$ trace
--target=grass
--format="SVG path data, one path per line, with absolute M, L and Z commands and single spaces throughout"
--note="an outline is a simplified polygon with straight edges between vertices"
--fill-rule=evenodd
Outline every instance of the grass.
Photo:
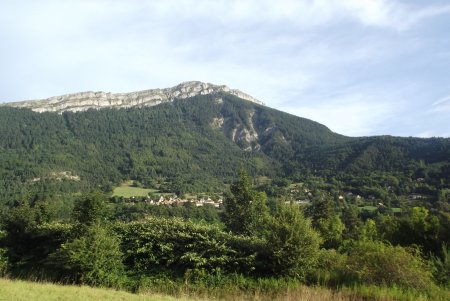
M 41 300 L 52 301 L 61 300 L 84 301 L 94 300 L 97 301 L 103 300 L 120 301 L 164 301 L 187 300 L 193 300 L 195 299 L 179 298 L 161 295 L 153 295 L 133 294 L 122 291 L 117 291 L 112 289 L 94 288 L 86 286 L 81 286 L 61 285 L 46 283 L 38 283 L 26 281 L 3 279 L 5 278 L 0 278 L 0 301 L 12 300 L 17 301 L 26 301 Z
M 134 187 L 132 186 L 132 182 L 128 181 L 115 188 L 113 191 L 113 196 L 124 197 L 124 198 L 137 197 L 144 197 L 148 195 L 150 193 L 158 193 L 158 190 L 154 189 L 150 189 L 138 187 Z
M 289 285 L 274 291 L 269 290 L 263 284 L 254 290 L 244 291 L 235 286 L 208 289 L 200 287 L 190 288 L 181 284 L 171 289 L 165 288 L 163 293 L 158 292 L 158 285 L 155 292 L 151 289 L 141 289 L 139 295 L 111 289 L 93 288 L 86 286 L 64 285 L 16 280 L 0 278 L 0 301 L 7 300 L 22 301 L 46 300 L 50 301 L 63 300 L 86 301 L 93 300 L 97 301 L 104 300 L 156 301 L 193 300 L 256 300 L 260 301 L 271 300 L 288 300 L 311 301 L 315 300 L 328 301 L 360 301 L 365 300 L 392 301 L 396 300 L 407 301 L 450 300 L 449 292 L 442 289 L 428 295 L 420 292 L 391 287 L 367 286 L 343 287 L 337 290 L 314 286 L 296 285 Z
M 219 288 L 190 288 L 181 286 L 167 290 L 163 290 L 163 292 L 177 297 L 188 296 L 192 298 L 200 298 L 200 300 L 222 300 L 226 301 L 237 300 L 246 300 L 269 301 L 275 300 L 279 301 L 286 300 L 313 301 L 317 300 L 326 301 L 364 301 L 368 300 L 379 301 L 443 301 L 450 300 L 450 294 L 442 288 L 433 292 L 427 293 L 393 287 L 377 286 L 367 286 L 343 287 L 336 289 L 330 289 L 325 287 L 300 285 L 290 287 L 280 288 L 274 291 L 263 287 L 244 291 L 234 286 Z M 162 292 L 156 290 L 157 294 Z M 153 292 L 152 289 L 147 292 Z

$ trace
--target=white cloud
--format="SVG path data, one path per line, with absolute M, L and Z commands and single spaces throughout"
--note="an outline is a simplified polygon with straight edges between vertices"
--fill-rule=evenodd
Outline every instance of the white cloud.
M 169 0 L 149 2 L 145 6 L 159 15 L 165 15 L 169 13 L 176 18 L 189 16 L 189 18 L 208 17 L 222 23 L 229 23 L 232 27 L 234 22 L 241 24 L 252 24 L 264 22 L 289 22 L 304 28 L 326 25 L 347 19 L 356 20 L 364 25 L 378 27 L 391 28 L 397 30 L 407 30 L 425 19 L 444 14 L 450 13 L 450 5 L 412 5 L 406 1 L 384 0 L 265 0 L 220 0 L 216 1 L 202 0 Z
M 446 96 L 432 103 L 431 108 L 429 111 L 431 113 L 439 113 L 450 112 L 450 96 Z

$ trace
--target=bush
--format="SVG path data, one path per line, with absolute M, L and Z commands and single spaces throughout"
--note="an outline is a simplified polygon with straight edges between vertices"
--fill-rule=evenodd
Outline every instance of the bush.
M 309 276 L 309 282 L 315 284 L 329 286 L 336 286 L 344 282 L 344 271 L 347 259 L 346 254 L 342 254 L 333 249 L 321 249 L 319 253 L 318 262 L 316 268 Z
M 84 235 L 69 242 L 61 245 L 60 249 L 50 256 L 50 260 L 61 267 L 62 271 L 69 279 L 78 283 L 93 285 L 118 286 L 120 284 L 121 276 L 124 270 L 122 259 L 122 254 L 119 247 L 119 239 L 113 235 L 106 229 L 95 224 L 89 227 Z
M 372 285 L 394 285 L 406 288 L 413 288 L 423 290 L 433 287 L 430 270 L 423 259 L 416 253 L 399 246 L 394 246 L 382 242 L 366 240 L 368 241 L 358 241 L 349 246 L 347 260 L 344 272 L 350 281 Z
M 433 255 L 431 257 L 431 262 L 433 269 L 433 275 L 436 282 L 446 287 L 450 287 L 450 248 L 445 244 L 443 244 L 441 253 L 440 257 Z
M 119 224 L 116 229 L 122 238 L 122 249 L 125 255 L 125 264 L 132 270 L 146 273 L 167 270 L 171 270 L 181 275 L 193 270 L 211 272 L 219 269 L 224 272 L 241 272 L 247 274 L 254 272 L 258 268 L 257 257 L 258 251 L 264 248 L 263 240 L 252 237 L 239 236 L 228 233 L 213 225 L 197 224 L 191 221 L 187 221 L 177 218 L 165 218 L 150 217 L 141 221 Z
M 268 218 L 266 238 L 267 238 L 267 247 L 266 249 L 269 254 L 267 262 L 273 274 L 279 276 L 295 277 L 301 279 L 305 279 L 306 275 L 314 269 L 317 263 L 319 254 L 319 248 L 321 240 L 318 233 L 312 228 L 310 220 L 305 217 L 298 207 L 293 206 L 281 205 L 274 217 Z

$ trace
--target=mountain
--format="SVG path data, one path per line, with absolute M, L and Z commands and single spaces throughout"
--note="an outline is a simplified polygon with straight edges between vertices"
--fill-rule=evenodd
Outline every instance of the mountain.
M 67 111 L 73 112 L 84 111 L 90 109 L 113 108 L 125 108 L 134 107 L 153 106 L 172 101 L 175 99 L 183 99 L 200 95 L 205 95 L 223 92 L 236 96 L 242 99 L 261 104 L 263 103 L 249 95 L 238 90 L 230 88 L 224 85 L 217 85 L 195 81 L 181 83 L 175 87 L 162 89 L 154 89 L 129 93 L 124 93 L 116 94 L 101 92 L 93 92 L 91 91 L 52 97 L 46 99 L 7 103 L 6 106 L 21 108 L 28 108 L 36 112 L 56 112 L 61 113 Z
M 269 108 L 245 93 L 227 87 L 197 82 L 187 82 L 172 88 L 151 90 L 126 94 L 82 93 L 35 101 L 4 104 L 0 109 L 0 202 L 9 202 L 26 197 L 43 198 L 54 195 L 88 190 L 97 187 L 107 190 L 112 186 L 129 179 L 136 180 L 146 185 L 177 193 L 223 191 L 226 183 L 232 182 L 241 164 L 263 183 L 282 183 L 286 181 L 309 181 L 319 179 L 326 183 L 334 183 L 332 189 L 352 189 L 357 193 L 375 194 L 381 198 L 395 188 L 397 194 L 409 193 L 425 186 L 416 185 L 417 178 L 423 178 L 428 194 L 434 194 L 441 190 L 450 188 L 450 139 L 436 138 L 404 138 L 387 136 L 351 138 L 334 133 L 319 123 Z M 373 191 L 375 186 L 381 191 Z

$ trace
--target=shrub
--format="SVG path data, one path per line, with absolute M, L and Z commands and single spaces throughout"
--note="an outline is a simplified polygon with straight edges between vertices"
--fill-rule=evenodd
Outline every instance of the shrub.
M 267 261 L 273 274 L 279 276 L 295 277 L 301 279 L 305 279 L 306 275 L 316 267 L 319 253 L 319 248 L 321 240 L 318 233 L 312 228 L 310 220 L 305 217 L 298 207 L 281 205 L 274 217 L 268 218 L 266 238 L 267 238 L 267 247 L 266 249 L 269 254 Z
M 120 284 L 120 277 L 124 269 L 122 262 L 122 254 L 119 247 L 119 239 L 113 235 L 106 229 L 96 224 L 88 228 L 84 235 L 69 242 L 61 245 L 60 249 L 49 257 L 54 263 L 62 268 L 63 272 L 69 279 L 78 283 L 94 285 L 116 286 Z
M 443 244 L 441 253 L 440 257 L 433 255 L 431 257 L 431 262 L 433 269 L 433 275 L 436 282 L 446 287 L 450 287 L 450 248 L 445 244 Z
M 344 271 L 347 258 L 346 254 L 342 254 L 333 249 L 321 249 L 319 253 L 316 269 L 313 270 L 309 276 L 309 282 L 314 284 L 330 286 L 335 286 L 341 284 L 344 280 Z
M 119 224 L 116 229 L 122 238 L 122 249 L 125 255 L 125 263 L 130 269 L 141 272 L 148 272 L 166 270 L 172 270 L 182 275 L 188 271 L 203 270 L 210 272 L 219 269 L 225 272 L 240 272 L 248 274 L 253 272 L 258 267 L 257 260 L 257 252 L 263 248 L 262 240 L 252 237 L 238 236 L 223 231 L 218 227 L 214 225 L 197 224 L 191 221 L 187 221 L 177 218 L 165 218 L 149 217 L 145 220 L 128 223 Z
M 367 284 L 382 285 L 395 285 L 407 288 L 427 289 L 433 286 L 430 269 L 422 258 L 416 253 L 399 246 L 393 246 L 384 242 L 366 240 L 368 241 L 358 241 L 349 246 L 346 266 L 344 272 L 347 278 L 351 281 Z

